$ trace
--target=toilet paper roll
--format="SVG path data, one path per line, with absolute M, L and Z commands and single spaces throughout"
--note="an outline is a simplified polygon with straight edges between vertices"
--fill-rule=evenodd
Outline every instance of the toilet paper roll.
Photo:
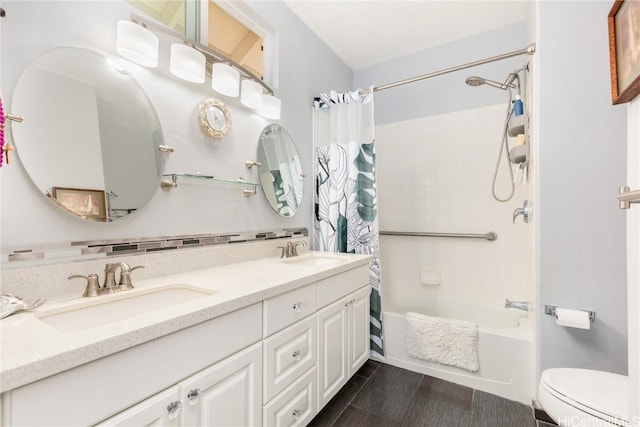
M 560 308 L 555 309 L 556 324 L 563 326 L 584 329 L 590 329 L 590 325 L 589 312 L 581 310 L 576 310 Z

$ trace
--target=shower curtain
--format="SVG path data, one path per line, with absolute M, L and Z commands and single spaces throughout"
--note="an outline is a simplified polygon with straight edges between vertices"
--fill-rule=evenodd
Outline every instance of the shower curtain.
M 382 328 L 380 261 L 378 248 L 379 234 L 376 191 L 373 99 L 372 90 L 363 96 L 357 91 L 339 94 L 333 91 L 314 99 L 315 167 L 315 204 L 314 227 L 311 246 L 313 250 L 373 255 L 373 259 L 370 265 L 369 280 L 372 291 L 370 297 L 370 340 L 371 356 L 380 360 L 384 359 Z

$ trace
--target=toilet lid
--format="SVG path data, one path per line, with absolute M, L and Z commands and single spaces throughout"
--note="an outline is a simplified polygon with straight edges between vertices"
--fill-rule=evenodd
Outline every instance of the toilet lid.
M 568 403 L 587 411 L 598 417 L 607 416 L 620 420 L 628 419 L 628 377 L 606 372 L 583 369 L 559 368 L 555 369 L 548 369 L 543 372 L 541 378 L 542 382 Z

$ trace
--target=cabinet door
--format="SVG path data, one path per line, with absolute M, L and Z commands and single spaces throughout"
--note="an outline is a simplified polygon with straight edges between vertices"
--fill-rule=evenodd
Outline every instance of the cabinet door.
M 349 322 L 349 377 L 356 373 L 359 368 L 368 360 L 370 353 L 370 313 L 369 309 L 370 303 L 370 286 L 365 286 L 347 297 Z
M 318 409 L 322 408 L 340 389 L 348 381 L 348 320 L 347 299 L 343 298 L 317 312 L 318 330 Z
M 262 344 L 258 343 L 192 376 L 181 383 L 180 394 L 185 403 L 183 421 L 184 426 L 258 426 L 262 424 L 262 368 L 261 364 L 262 356 Z
M 175 427 L 179 425 L 178 423 L 183 404 L 179 399 L 179 388 L 175 386 L 151 397 L 116 415 L 97 425 L 98 426 L 134 426 L 157 427 Z

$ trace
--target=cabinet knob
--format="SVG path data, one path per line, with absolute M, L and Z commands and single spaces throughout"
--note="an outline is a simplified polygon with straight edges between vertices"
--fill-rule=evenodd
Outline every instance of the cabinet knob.
M 292 307 L 294 311 L 300 313 L 298 312 L 302 311 L 302 303 L 300 302 L 296 303 L 294 303 Z
M 301 410 L 297 409 L 296 409 L 292 412 L 292 416 L 297 418 L 301 416 L 302 412 Z
M 176 419 L 180 414 L 182 407 L 183 406 L 181 401 L 172 401 L 167 407 L 167 415 L 169 419 Z
M 189 404 L 192 405 L 196 405 L 199 401 L 200 398 L 202 394 L 202 390 L 200 388 L 196 388 L 196 389 L 189 391 L 187 395 L 187 399 L 189 400 Z
M 301 359 L 302 353 L 300 350 L 296 350 L 292 355 L 292 358 L 297 361 L 299 361 Z

